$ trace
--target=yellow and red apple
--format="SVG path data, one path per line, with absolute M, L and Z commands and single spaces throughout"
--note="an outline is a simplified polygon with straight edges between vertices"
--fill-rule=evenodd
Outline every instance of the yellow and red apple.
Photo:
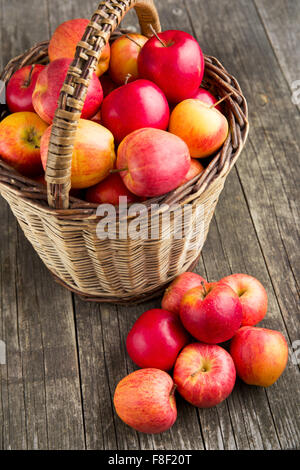
M 107 177 L 110 171 L 114 166 L 115 161 L 114 140 L 111 132 L 99 124 L 92 121 L 81 119 L 78 126 L 76 136 L 72 159 L 72 163 L 71 182 L 72 188 L 79 189 L 90 187 L 98 183 Z M 49 143 L 52 126 L 50 126 L 42 137 L 41 146 L 41 156 L 44 169 L 46 169 Z
M 130 33 L 130 34 L 121 36 L 115 40 L 111 46 L 111 55 L 109 67 L 109 73 L 113 81 L 114 82 L 119 85 L 123 85 L 127 79 L 128 82 L 135 80 L 139 77 L 138 68 L 138 56 L 143 45 L 147 42 L 148 38 L 139 34 Z
M 286 366 L 288 358 L 288 345 L 283 335 L 278 331 L 262 328 L 248 326 L 244 326 L 238 330 L 231 342 L 230 349 L 230 353 L 235 364 L 238 376 L 249 385 L 253 385 L 267 387 L 273 384 L 280 376 L 283 372 Z
M 191 164 L 190 169 L 185 177 L 182 182 L 182 184 L 185 184 L 196 176 L 201 174 L 204 170 L 204 168 L 202 164 L 196 159 L 191 159 Z
M 117 168 L 121 171 L 121 175 L 126 186 L 130 191 L 138 196 L 145 197 L 155 197 L 166 193 L 178 187 L 187 173 L 190 167 L 190 157 L 188 149 L 185 143 L 178 137 L 162 130 L 150 128 L 144 128 L 131 133 L 123 140 L 118 149 L 117 164 Z
M 62 58 L 68 58 L 73 59 L 75 55 L 76 47 L 78 43 L 82 38 L 87 27 L 90 22 L 88 19 L 73 19 L 63 23 L 57 27 L 50 41 L 48 51 L 50 61 Z M 110 46 L 108 42 L 103 50 L 98 64 L 95 71 L 96 75 L 99 77 L 108 70 L 110 57 Z
M 19 112 L 10 115 L 0 122 L 0 155 L 2 159 L 22 174 L 26 176 L 39 176 L 43 171 L 40 152 L 41 139 L 48 126 L 36 113 L 30 112 Z
M 197 99 L 187 99 L 178 104 L 171 113 L 169 127 L 170 132 L 180 137 L 185 141 L 189 148 L 190 152 L 192 158 L 203 158 L 211 155 L 221 147 L 225 140 L 228 134 L 228 122 L 225 116 L 214 107 L 206 104 Z
M 47 65 L 43 71 L 39 74 L 33 94 L 32 99 L 34 108 L 37 114 L 45 121 L 50 124 L 52 123 L 56 109 L 57 109 L 60 92 L 67 74 L 71 59 L 63 58 L 54 61 Z M 93 73 L 88 89 L 83 108 L 81 117 L 84 119 L 88 119 L 95 115 L 99 109 L 103 99 L 103 91 L 99 80 L 95 74 Z
M 117 413 L 121 420 L 136 430 L 145 433 L 155 434 L 163 432 L 170 428 L 176 420 L 177 416 L 177 412 L 176 403 L 174 395 L 175 389 L 173 380 L 167 373 L 161 370 L 153 368 L 146 368 L 135 371 L 124 378 L 117 385 L 114 396 L 114 405 Z

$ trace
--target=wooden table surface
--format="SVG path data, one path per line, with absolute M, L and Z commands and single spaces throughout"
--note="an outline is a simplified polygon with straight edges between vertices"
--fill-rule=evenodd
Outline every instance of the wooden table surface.
M 0 202 L 1 231 L 0 240 L 0 340 L 6 344 L 6 364 L 0 365 L 0 449 L 294 449 L 300 447 L 299 394 L 300 335 L 297 284 L 299 277 L 299 220 L 298 213 L 300 140 L 299 133 L 300 74 L 300 4 L 297 0 L 156 0 L 164 29 L 174 28 L 185 30 L 196 37 L 205 53 L 216 56 L 238 79 L 249 102 L 250 135 L 245 149 L 228 178 L 216 210 L 197 271 L 210 280 L 216 280 L 233 272 L 245 272 L 258 278 L 268 290 L 269 308 L 262 326 L 282 331 L 289 344 L 290 354 L 287 368 L 277 383 L 267 389 L 246 385 L 239 380 L 231 396 L 223 403 L 212 409 L 198 410 L 177 397 L 178 419 L 172 429 L 160 435 L 146 435 L 138 433 L 123 424 L 113 410 L 112 397 L 117 382 L 135 368 L 124 350 L 126 335 L 136 318 L 147 309 L 159 305 L 159 299 L 137 306 L 124 307 L 86 303 L 56 284 L 24 237 L 8 207 L 2 198 Z M 13 57 L 35 43 L 48 38 L 59 23 L 75 17 L 90 17 L 97 5 L 97 0 L 0 0 L 0 69 Z M 137 27 L 135 15 L 132 11 L 123 23 Z

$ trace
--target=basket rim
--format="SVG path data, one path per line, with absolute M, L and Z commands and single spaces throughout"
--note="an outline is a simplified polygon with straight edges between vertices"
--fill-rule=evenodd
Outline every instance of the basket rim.
M 212 87 L 218 91 L 218 96 L 222 97 L 232 91 L 232 95 L 225 100 L 226 106 L 226 114 L 229 124 L 229 133 L 227 139 L 202 173 L 176 189 L 159 197 L 147 199 L 144 203 L 148 211 L 153 203 L 169 204 L 170 208 L 174 204 L 186 204 L 192 202 L 202 194 L 216 179 L 226 177 L 236 161 L 246 142 L 249 130 L 248 113 L 248 105 L 245 97 L 236 78 L 229 74 L 217 58 L 204 54 L 205 64 L 204 84 L 207 88 Z M 23 176 L 2 160 L 0 155 L 0 192 L 2 186 L 35 206 L 38 205 L 43 211 L 60 218 L 85 218 L 90 219 L 97 218 L 96 212 L 99 205 L 86 202 L 71 196 L 69 209 L 57 209 L 49 207 L 47 200 L 47 188 L 41 184 L 28 177 Z M 7 83 L 14 72 L 26 65 L 30 65 L 34 63 L 48 63 L 48 40 L 37 44 L 22 54 L 10 60 L 0 75 L 1 80 Z M 111 42 L 122 34 L 130 32 L 130 30 L 120 28 L 111 35 Z M 0 121 L 10 112 L 2 105 L 0 116 Z

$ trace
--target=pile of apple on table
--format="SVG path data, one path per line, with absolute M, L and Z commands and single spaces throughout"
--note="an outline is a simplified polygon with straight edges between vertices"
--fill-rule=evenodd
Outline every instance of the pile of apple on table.
M 237 374 L 246 384 L 267 387 L 271 385 L 280 377 L 286 366 L 288 357 L 288 348 L 286 340 L 280 332 L 254 326 L 266 316 L 268 302 L 266 291 L 262 284 L 255 278 L 246 274 L 232 274 L 216 282 L 209 283 L 197 273 L 187 272 L 177 277 L 166 290 L 162 300 L 161 309 L 148 310 L 139 317 L 128 334 L 126 344 L 128 353 L 134 363 L 141 368 L 122 379 L 117 385 L 114 396 L 114 403 L 117 414 L 128 425 L 143 433 L 160 433 L 170 428 L 177 419 L 177 410 L 175 396 L 176 389 L 186 401 L 199 408 L 208 408 L 219 404 L 230 395 L 234 387 Z
M 99 62 L 91 78 L 77 131 L 72 159 L 71 178 L 71 195 L 98 204 L 102 203 L 119 204 L 119 196 L 127 196 L 129 203 L 151 197 L 159 196 L 175 189 L 201 173 L 205 169 L 199 160 L 213 155 L 223 144 L 228 134 L 228 123 L 218 99 L 201 86 L 205 65 L 202 51 L 196 40 L 186 32 L 173 30 L 157 34 L 153 31 L 153 36 L 149 39 L 139 34 L 123 34 L 103 49 Z M 50 41 L 48 51 L 50 63 L 46 65 L 36 64 L 23 67 L 12 75 L 6 87 L 7 104 L 11 114 L 0 123 L 0 157 L 22 174 L 44 184 L 48 150 L 52 125 L 62 86 L 77 46 L 90 20 L 76 19 L 61 24 L 54 33 Z

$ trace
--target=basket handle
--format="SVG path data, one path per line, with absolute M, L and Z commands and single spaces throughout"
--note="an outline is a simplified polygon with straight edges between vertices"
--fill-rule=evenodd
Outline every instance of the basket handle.
M 81 40 L 77 46 L 74 60 L 70 65 L 65 81 L 61 90 L 57 108 L 53 122 L 49 144 L 46 174 L 48 202 L 49 206 L 58 209 L 67 209 L 69 205 L 69 192 L 71 188 L 71 170 L 72 156 L 77 128 L 90 80 L 98 62 L 102 51 L 109 40 L 111 34 L 117 27 L 127 12 L 134 7 L 138 17 L 142 33 L 148 37 L 152 36 L 150 25 L 158 32 L 160 32 L 160 23 L 157 11 L 152 0 L 107 0 L 101 2 L 93 15 Z

